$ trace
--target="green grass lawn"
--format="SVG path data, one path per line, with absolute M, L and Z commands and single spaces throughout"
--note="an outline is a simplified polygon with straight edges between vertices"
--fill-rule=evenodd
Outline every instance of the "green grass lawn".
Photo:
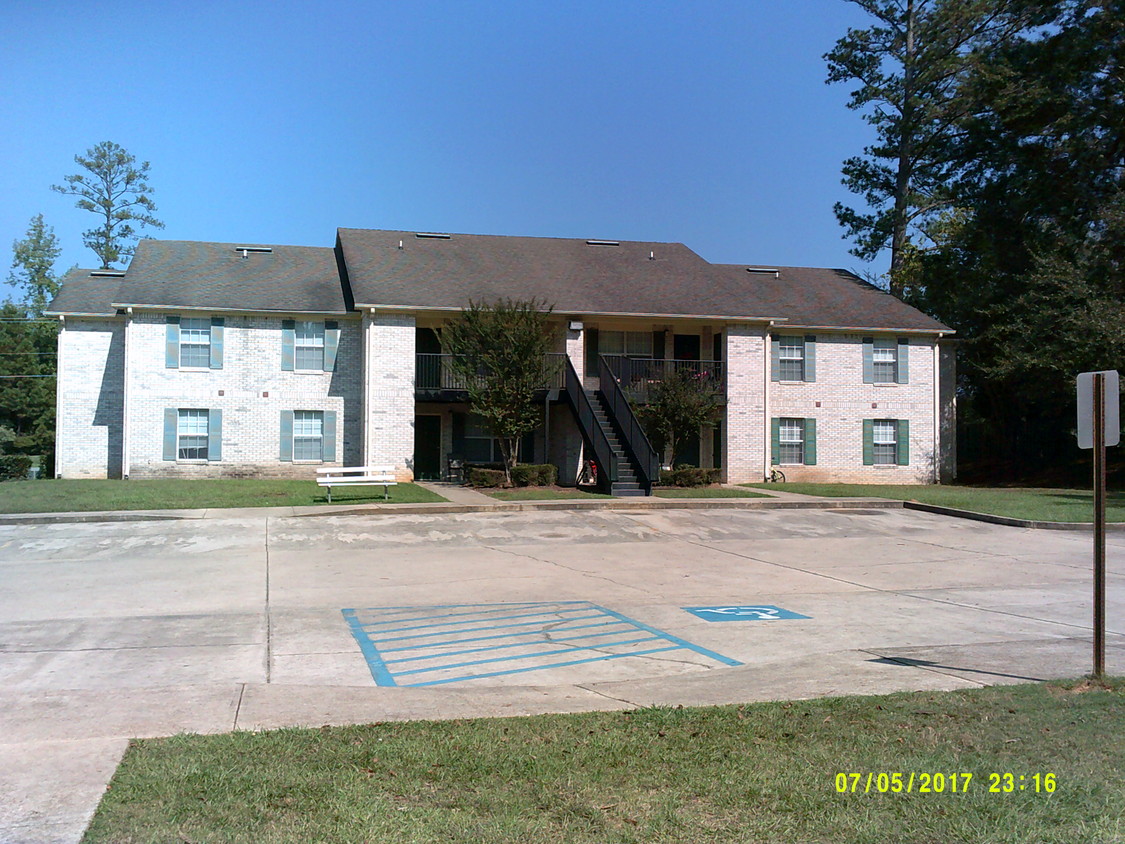
M 1069 684 L 1005 686 L 946 693 L 917 693 L 701 708 L 656 708 L 625 712 L 432 722 L 383 723 L 358 727 L 283 730 L 133 741 L 83 840 L 92 842 L 519 842 L 523 844 L 638 842 L 1064 842 L 1123 841 L 1125 832 L 1125 679 L 1105 689 Z M 881 792 L 878 777 L 865 794 L 867 772 L 903 773 L 901 793 Z M 920 793 L 921 777 L 904 793 L 911 773 L 944 774 L 943 792 Z M 837 773 L 861 773 L 856 793 L 837 791 Z M 1013 773 L 1012 792 L 989 774 Z M 950 792 L 949 774 L 958 773 L 957 793 Z M 1054 792 L 1045 792 L 1047 774 L 1053 774 Z
M 486 493 L 499 500 L 506 501 L 568 500 L 581 499 L 608 499 L 614 496 L 604 494 L 590 493 L 573 489 L 559 489 L 535 487 L 527 487 L 515 489 L 487 491 Z
M 189 509 L 240 507 L 321 505 L 327 503 L 326 489 L 317 486 L 314 480 L 240 479 L 199 480 L 57 480 L 11 481 L 0 483 L 0 513 L 16 513 L 117 510 Z M 368 503 L 383 502 L 383 487 L 338 487 L 333 489 L 333 504 Z M 389 503 L 442 502 L 444 498 L 419 486 L 404 483 L 389 488 Z
M 718 487 L 706 487 L 684 488 L 671 487 L 654 489 L 654 495 L 661 498 L 678 499 L 685 499 L 704 498 L 708 499 L 731 498 L 768 498 L 769 496 L 747 490 Z
M 1087 490 L 1021 488 L 993 488 L 943 485 L 872 485 L 850 484 L 783 483 L 779 484 L 747 484 L 743 486 L 830 497 L 876 497 L 916 501 L 937 505 L 1029 520 L 1069 522 L 1091 522 L 1093 518 L 1092 492 Z M 1125 491 L 1110 491 L 1107 495 L 1107 521 L 1125 522 Z

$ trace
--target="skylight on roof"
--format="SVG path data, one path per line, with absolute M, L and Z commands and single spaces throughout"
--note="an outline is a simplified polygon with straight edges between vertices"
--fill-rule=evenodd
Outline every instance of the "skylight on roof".
M 272 253 L 272 247 L 254 246 L 238 246 L 234 247 L 235 252 L 252 253 Z
M 747 267 L 746 269 L 748 273 L 755 274 L 766 274 L 774 276 L 775 278 L 779 277 L 779 271 L 777 268 L 757 267 Z
M 96 277 L 123 277 L 125 274 L 125 270 L 106 269 L 92 270 L 89 275 Z
M 596 246 L 611 246 L 615 247 L 620 245 L 620 242 L 616 241 L 606 240 L 589 239 L 585 241 L 587 245 Z
M 443 239 L 447 240 L 451 239 L 451 235 L 443 233 L 423 232 L 418 232 L 414 234 L 416 238 L 433 239 Z

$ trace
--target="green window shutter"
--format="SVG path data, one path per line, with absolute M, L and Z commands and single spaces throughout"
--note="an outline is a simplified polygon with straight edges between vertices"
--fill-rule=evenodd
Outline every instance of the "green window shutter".
M 337 411 L 325 411 L 323 419 L 322 460 L 325 462 L 335 462 L 337 449 L 336 447 L 337 435 Z
M 813 335 L 807 335 L 804 341 L 804 382 L 816 382 L 816 337 Z
M 866 419 L 863 422 L 863 465 L 874 465 L 874 420 Z
M 222 411 L 219 409 L 210 409 L 208 415 L 208 461 L 220 461 L 222 458 Z
M 898 426 L 896 444 L 896 463 L 903 466 L 909 465 L 909 420 L 898 420 Z
M 584 342 L 585 360 L 584 367 L 586 377 L 596 377 L 598 373 L 599 341 L 599 333 L 597 328 L 586 328 L 584 334 Z
M 816 436 L 816 418 L 806 418 L 804 421 L 804 460 L 805 465 L 816 465 L 817 459 Z
M 901 384 L 905 384 L 909 382 L 909 362 L 908 358 L 909 346 L 909 338 L 899 338 L 897 345 L 896 381 Z
M 282 371 L 294 371 L 295 347 L 295 320 L 282 320 L 282 342 L 281 365 Z
M 863 347 L 862 351 L 863 357 L 863 383 L 874 383 L 874 371 L 873 354 L 874 340 L 870 337 L 865 337 L 862 341 Z
M 180 318 L 177 316 L 166 316 L 166 368 L 179 368 L 179 346 Z
M 174 408 L 164 408 L 163 460 L 168 461 L 176 461 L 177 453 L 178 415 L 178 409 Z
M 339 323 L 335 321 L 327 321 L 325 325 L 324 354 L 323 371 L 328 372 L 334 371 L 337 356 L 340 334 Z
M 279 461 L 291 462 L 293 453 L 293 434 L 294 412 L 291 410 L 282 410 L 280 413 L 280 438 Z
M 221 317 L 211 317 L 210 342 L 210 369 L 222 369 L 224 357 L 224 330 L 225 320 Z
M 780 342 L 778 336 L 771 336 L 771 381 L 780 381 Z
M 780 463 L 780 418 L 772 418 L 771 423 L 771 465 L 777 465 Z

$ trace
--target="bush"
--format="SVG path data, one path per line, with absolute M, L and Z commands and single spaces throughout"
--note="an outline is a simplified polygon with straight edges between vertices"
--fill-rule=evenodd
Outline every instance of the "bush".
M 5 456 L 0 456 L 0 481 L 7 480 L 17 480 L 26 479 L 32 464 L 32 459 L 25 455 L 7 455 Z
M 537 486 L 552 486 L 556 484 L 558 471 L 553 464 L 519 464 L 512 469 L 512 480 L 514 485 L 518 487 Z
M 505 473 L 501 470 L 489 469 L 485 468 L 472 467 L 468 469 L 467 477 L 469 486 L 485 488 L 496 488 L 505 486 Z
M 701 487 L 721 481 L 721 470 L 714 468 L 700 468 L 688 466 L 680 466 L 672 470 L 661 470 L 659 482 L 661 486 L 690 487 Z

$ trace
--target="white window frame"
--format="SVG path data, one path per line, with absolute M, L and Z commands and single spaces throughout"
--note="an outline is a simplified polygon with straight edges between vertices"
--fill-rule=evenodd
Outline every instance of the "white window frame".
M 324 446 L 324 411 L 314 410 L 294 410 L 293 415 L 292 448 L 292 461 L 296 463 L 310 463 L 323 462 Z M 315 456 L 309 456 L 310 452 L 301 453 L 299 446 L 309 446 L 316 443 Z
M 778 354 L 778 380 L 785 382 L 800 382 L 804 380 L 805 374 L 805 342 L 803 337 L 782 336 L 779 337 Z M 798 373 L 796 377 L 787 377 L 786 370 L 786 363 L 790 364 L 791 369 L 793 362 L 797 362 Z
M 779 450 L 778 457 L 780 465 L 803 465 L 805 461 L 805 420 L 801 418 L 780 418 L 779 423 Z M 795 453 L 797 460 L 790 459 Z
M 874 465 L 897 465 L 898 439 L 898 420 L 882 419 L 873 420 L 872 447 L 872 459 Z
M 873 343 L 872 352 L 872 372 L 873 382 L 879 384 L 897 383 L 898 371 L 898 354 L 897 343 L 895 339 L 876 338 Z
M 652 332 L 617 330 L 604 330 L 599 333 L 598 346 L 599 355 L 617 356 L 638 359 L 653 359 L 653 339 Z
M 295 321 L 294 328 L 294 371 L 309 372 L 324 372 L 325 339 L 326 330 L 324 322 L 312 321 Z M 319 354 L 319 363 L 314 366 L 302 366 L 302 352 Z
M 209 318 L 193 318 L 180 318 L 179 329 L 179 368 L 188 369 L 209 369 L 211 360 L 211 322 Z M 190 357 L 204 357 L 204 362 L 200 363 L 196 362 L 188 363 Z
M 177 425 L 176 458 L 178 462 L 206 462 L 209 458 L 209 423 L 210 413 L 209 409 L 191 408 L 180 408 L 177 413 Z M 201 456 L 187 456 L 183 453 L 189 449 L 203 452 Z M 201 438 L 202 445 L 198 444 Z M 185 446 L 185 440 L 189 443 Z

